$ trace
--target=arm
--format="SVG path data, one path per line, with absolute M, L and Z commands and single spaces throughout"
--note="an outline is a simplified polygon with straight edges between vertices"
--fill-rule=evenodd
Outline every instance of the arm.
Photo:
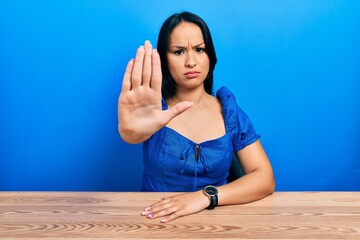
M 246 203 L 258 200 L 267 196 L 274 192 L 275 182 L 272 168 L 269 160 L 259 140 L 241 150 L 237 154 L 238 158 L 245 172 L 245 175 L 234 181 L 218 188 L 219 191 L 218 196 L 219 205 L 238 204 Z
M 193 103 L 187 102 L 181 102 L 165 111 L 162 111 L 161 100 L 161 91 L 162 77 L 160 59 L 159 55 L 156 50 L 153 50 L 149 41 L 146 41 L 144 45 L 138 48 L 135 59 L 130 60 L 126 68 L 123 79 L 122 88 L 118 102 L 118 129 L 123 140 L 129 143 L 139 143 L 145 141 L 153 134 L 168 123 L 174 117 L 191 107 Z
M 267 156 L 259 140 L 258 140 L 238 152 L 237 155 L 243 167 L 245 172 L 244 176 L 228 184 L 218 187 L 218 205 L 241 204 L 259 200 L 273 193 L 275 186 L 275 182 L 271 165 Z M 208 207 L 210 203 L 208 197 L 205 196 L 202 191 L 186 193 L 164 198 L 145 209 L 142 214 L 150 218 L 162 217 L 161 222 L 168 222 L 179 217 L 195 213 L 200 211 Z

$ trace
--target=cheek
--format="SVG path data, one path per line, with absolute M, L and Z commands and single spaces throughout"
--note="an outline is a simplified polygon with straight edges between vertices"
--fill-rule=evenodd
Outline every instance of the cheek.
M 206 55 L 205 61 L 207 66 L 209 67 L 210 65 L 210 60 L 208 56 Z
M 208 71 L 210 67 L 210 62 L 208 58 L 209 57 L 207 57 L 203 59 L 202 63 L 202 67 L 207 69 Z
M 180 63 L 170 58 L 168 60 L 168 66 L 170 73 L 176 73 L 179 69 Z

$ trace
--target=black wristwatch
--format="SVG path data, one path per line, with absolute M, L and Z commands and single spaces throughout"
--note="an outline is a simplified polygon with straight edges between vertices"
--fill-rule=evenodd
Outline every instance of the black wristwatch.
M 203 191 L 205 195 L 209 197 L 210 201 L 210 205 L 206 208 L 209 209 L 214 209 L 218 204 L 218 190 L 215 186 L 211 185 L 209 185 L 205 187 Z

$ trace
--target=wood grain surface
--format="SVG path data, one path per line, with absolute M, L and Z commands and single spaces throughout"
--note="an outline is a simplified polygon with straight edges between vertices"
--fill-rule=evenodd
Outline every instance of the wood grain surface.
M 222 206 L 212 210 L 205 210 L 199 213 L 181 218 L 169 223 L 160 223 L 159 219 L 146 219 L 141 213 L 145 207 L 165 196 L 173 195 L 174 193 L 105 192 L 0 192 L 0 239 L 7 239 L 19 238 L 24 239 L 62 239 L 106 239 L 110 238 L 123 239 L 217 239 L 360 239 L 360 192 L 276 192 L 271 196 L 256 202 L 234 206 Z

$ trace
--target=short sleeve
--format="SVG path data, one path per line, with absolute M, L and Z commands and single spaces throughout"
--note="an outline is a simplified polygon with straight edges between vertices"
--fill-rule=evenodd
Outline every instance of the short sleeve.
M 234 145 L 234 149 L 236 152 L 241 150 L 247 146 L 253 143 L 260 138 L 260 135 L 256 133 L 255 129 L 250 119 L 246 113 L 238 106 L 237 107 L 237 117 L 238 121 L 237 126 L 238 124 L 237 130 L 238 128 L 237 133 L 234 134 L 234 138 L 233 141 Z
M 239 151 L 249 145 L 253 143 L 260 138 L 260 135 L 256 133 L 255 129 L 250 119 L 246 113 L 237 105 L 236 99 L 234 95 L 230 90 L 225 87 L 221 87 L 216 93 L 216 95 L 220 101 L 222 105 L 222 111 L 224 118 L 225 122 L 225 126 L 227 133 L 231 135 L 232 140 L 233 148 L 235 152 Z

